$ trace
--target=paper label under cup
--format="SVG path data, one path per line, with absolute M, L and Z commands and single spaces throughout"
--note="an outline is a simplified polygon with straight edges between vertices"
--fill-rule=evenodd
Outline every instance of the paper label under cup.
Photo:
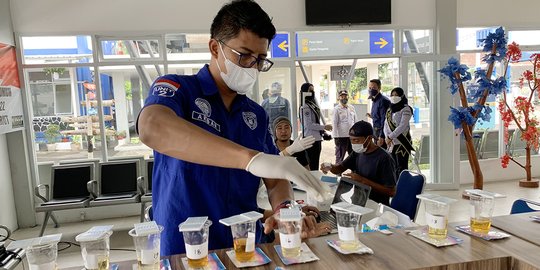
M 298 233 L 292 234 L 288 234 L 280 233 L 280 238 L 281 246 L 285 248 L 295 248 L 300 246 L 301 244 L 301 237 L 299 231 Z
M 338 231 L 339 239 L 343 241 L 352 241 L 356 240 L 356 235 L 355 228 L 353 227 L 346 227 L 338 226 Z
M 193 245 L 185 244 L 186 250 L 186 254 L 189 259 L 197 260 L 206 257 L 208 254 L 208 242 L 206 242 L 200 245 Z
M 245 252 L 251 252 L 255 250 L 255 233 L 251 232 L 248 232 L 248 236 L 246 241 Z
M 84 263 L 86 269 L 98 269 L 98 256 L 100 255 L 91 254 L 87 254 L 86 257 L 86 259 Z
M 140 259 L 142 264 L 149 265 L 147 264 L 152 264 L 158 261 L 159 257 L 159 252 L 156 250 L 141 250 L 141 257 Z
M 32 270 L 55 270 L 56 268 L 56 261 L 54 261 L 50 262 L 41 264 L 29 264 L 29 269 Z
M 446 227 L 445 217 L 443 216 L 437 215 L 433 215 L 429 213 L 426 213 L 426 222 L 429 227 L 437 229 L 445 229 Z

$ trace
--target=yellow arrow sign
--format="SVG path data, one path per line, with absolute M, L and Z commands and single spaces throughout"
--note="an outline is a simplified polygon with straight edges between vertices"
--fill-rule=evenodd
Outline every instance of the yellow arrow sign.
M 278 46 L 278 48 L 279 48 L 285 52 L 287 51 L 286 47 L 287 48 L 290 46 L 288 45 L 286 40 L 282 41 Z
M 374 44 L 379 45 L 380 45 L 380 47 L 381 49 L 387 45 L 389 43 L 386 40 L 381 37 L 381 38 L 378 39 L 381 41 L 374 42 Z

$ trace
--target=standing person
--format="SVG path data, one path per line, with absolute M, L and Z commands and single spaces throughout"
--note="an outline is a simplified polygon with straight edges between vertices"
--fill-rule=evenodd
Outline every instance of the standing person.
M 352 150 L 351 144 L 349 136 L 349 131 L 352 126 L 356 121 L 356 113 L 353 107 L 348 104 L 348 92 L 345 90 L 341 90 L 339 93 L 339 104 L 334 108 L 333 115 L 333 135 L 335 143 L 335 148 L 336 164 L 340 163 L 344 158 L 346 153 L 351 154 Z
M 395 186 L 396 184 L 394 159 L 383 149 L 376 145 L 373 139 L 373 129 L 370 123 L 363 121 L 357 121 L 351 128 L 349 133 L 353 149 L 353 153 L 349 156 L 341 163 L 328 166 L 321 164 L 321 169 L 325 174 L 329 171 L 338 176 L 348 169 L 353 172 L 343 175 L 364 184 L 371 186 L 372 190 L 369 196 L 372 201 L 389 205 L 389 198 L 395 196 Z
M 386 114 L 384 126 L 384 132 L 386 136 L 386 142 L 389 150 L 391 149 L 392 156 L 396 163 L 396 173 L 397 179 L 402 171 L 408 169 L 408 163 L 410 154 L 413 148 L 410 132 L 410 120 L 413 114 L 412 108 L 408 104 L 407 99 L 402 88 L 396 87 L 391 92 L 390 100 L 391 104 Z
M 269 96 L 269 89 L 267 88 L 268 89 L 264 89 L 262 93 L 262 97 L 263 103 Z
M 378 79 L 371 79 L 368 85 L 370 98 L 372 99 L 373 105 L 372 103 L 371 113 L 368 113 L 368 115 L 372 120 L 375 138 L 377 145 L 386 148 L 385 142 L 384 125 L 385 116 L 388 109 L 390 105 L 390 100 L 385 96 L 381 92 L 381 81 Z
M 314 136 L 315 142 L 312 147 L 307 150 L 309 159 L 310 170 L 318 170 L 322 143 L 322 133 L 326 130 L 331 131 L 333 126 L 329 124 L 325 125 L 321 125 L 321 112 L 319 107 L 315 100 L 314 88 L 311 83 L 304 83 L 301 87 L 300 99 L 302 97 L 302 93 L 311 93 L 311 96 L 306 96 L 304 105 L 300 107 L 301 118 L 305 136 Z
M 271 86 L 270 91 L 270 96 L 266 99 L 265 99 L 261 105 L 267 113 L 269 117 L 269 123 L 272 124 L 275 119 L 281 116 L 285 117 L 290 119 L 290 105 L 289 101 L 285 98 L 281 96 L 282 92 L 282 84 L 278 82 L 274 82 Z
M 273 63 L 266 58 L 269 42 L 275 36 L 275 29 L 268 14 L 253 0 L 236 0 L 223 5 L 212 22 L 209 49 L 211 55 L 210 64 L 203 67 L 196 75 L 188 76 L 171 74 L 160 77 L 153 83 L 143 109 L 139 115 L 137 124 L 140 140 L 154 150 L 153 191 L 154 220 L 164 227 L 161 237 L 161 255 L 166 256 L 186 252 L 182 235 L 178 230 L 178 225 L 189 217 L 206 216 L 213 221 L 209 234 L 209 249 L 233 247 L 233 240 L 229 228 L 219 223 L 218 220 L 245 212 L 257 210 L 257 193 L 261 177 L 267 187 L 269 201 L 274 211 L 287 205 L 294 198 L 290 182 L 281 179 L 290 180 L 322 199 L 328 196 L 327 189 L 293 158 L 279 156 L 268 130 L 267 116 L 262 107 L 244 95 L 252 89 L 260 72 L 268 71 Z M 310 231 L 315 228 L 315 219 L 308 219 L 305 223 Z M 256 241 L 260 242 L 263 226 L 258 222 Z M 265 228 L 269 233 L 274 227 L 270 225 Z M 273 224 L 272 216 L 266 222 Z

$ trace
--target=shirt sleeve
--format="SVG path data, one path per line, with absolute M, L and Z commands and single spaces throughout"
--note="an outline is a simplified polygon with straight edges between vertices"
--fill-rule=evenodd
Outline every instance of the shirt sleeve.
M 318 124 L 316 122 L 316 114 L 308 107 L 302 107 L 302 111 L 303 121 L 306 129 L 310 130 L 314 130 L 323 131 L 324 129 L 324 125 Z
M 339 117 L 339 113 L 337 105 L 333 110 L 333 119 L 332 123 L 333 129 L 332 134 L 334 138 L 338 137 L 338 131 Z
M 411 108 L 408 106 L 406 106 L 400 111 L 401 115 L 400 121 L 398 124 L 395 130 L 387 132 L 385 131 L 388 137 L 393 139 L 397 137 L 404 132 L 409 128 L 410 123 L 409 123 L 412 116 Z M 386 123 L 385 126 L 386 128 Z
M 383 130 L 385 134 L 391 134 L 391 130 L 389 126 L 388 121 L 386 118 L 386 116 L 384 122 L 384 126 Z M 388 137 L 391 138 L 393 137 Z
M 185 116 L 182 105 L 184 103 L 185 99 L 184 91 L 183 87 L 186 87 L 186 85 L 182 85 L 181 82 L 180 76 L 171 74 L 169 75 L 161 76 L 155 80 L 149 90 L 148 96 L 145 101 L 143 109 L 151 105 L 157 104 L 165 106 L 173 110 L 179 117 L 184 118 Z M 138 120 L 139 116 L 137 116 L 136 129 L 137 133 L 139 132 L 138 127 Z

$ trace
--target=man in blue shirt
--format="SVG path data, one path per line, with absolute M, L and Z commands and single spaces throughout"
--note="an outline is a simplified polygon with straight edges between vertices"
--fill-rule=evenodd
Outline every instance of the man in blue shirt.
M 377 145 L 386 148 L 385 143 L 384 124 L 386 113 L 391 103 L 389 99 L 381 93 L 381 81 L 378 79 L 371 79 L 368 85 L 370 98 L 374 104 L 372 104 L 371 113 L 367 115 L 372 119 L 374 134 L 373 134 L 377 143 Z
M 223 6 L 213 20 L 209 45 L 212 60 L 194 76 L 167 75 L 159 78 L 152 85 L 144 107 L 138 118 L 137 127 L 141 141 L 154 149 L 153 192 L 154 220 L 164 227 L 161 239 L 161 255 L 166 256 L 185 252 L 185 246 L 178 225 L 189 217 L 206 216 L 214 222 L 210 228 L 209 249 L 232 247 L 233 243 L 230 229 L 219 223 L 219 219 L 249 211 L 257 210 L 257 193 L 261 177 L 267 187 L 270 203 L 275 211 L 294 198 L 289 180 L 324 200 L 328 190 L 293 158 L 279 156 L 268 130 L 268 118 L 262 107 L 244 95 L 252 89 L 260 72 L 268 71 L 273 63 L 266 58 L 269 42 L 275 34 L 275 29 L 268 15 L 253 0 L 236 0 Z M 308 229 L 314 230 L 316 224 L 305 221 Z M 262 227 L 259 222 L 257 241 L 261 238 Z M 266 223 L 274 224 L 272 217 Z M 274 228 L 267 225 L 266 230 L 270 231 Z

